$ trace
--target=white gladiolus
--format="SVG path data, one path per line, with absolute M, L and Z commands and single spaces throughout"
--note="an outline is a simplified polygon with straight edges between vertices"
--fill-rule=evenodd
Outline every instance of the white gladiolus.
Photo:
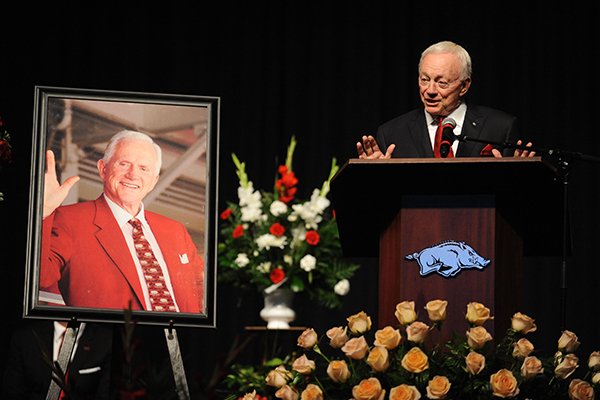
M 241 268 L 247 266 L 250 261 L 248 257 L 245 253 L 239 253 L 236 258 L 234 262 Z
M 348 294 L 350 289 L 350 284 L 348 280 L 346 279 L 341 279 L 334 287 L 334 292 L 340 296 L 344 296 Z
M 270 213 L 274 216 L 278 216 L 286 213 L 288 209 L 288 205 L 278 200 L 275 201 L 270 204 Z
M 306 254 L 300 261 L 300 266 L 304 271 L 309 272 L 316 268 L 316 258 L 310 254 Z
M 255 241 L 258 246 L 260 250 L 266 249 L 270 249 L 271 247 L 275 247 L 283 249 L 287 243 L 287 239 L 285 236 L 277 237 L 271 234 L 265 234 L 258 237 Z
M 238 193 L 241 216 L 242 221 L 254 222 L 259 220 L 264 219 L 262 214 L 261 207 L 261 195 L 260 191 L 254 191 L 253 187 L 252 182 L 249 182 L 247 187 L 238 187 Z

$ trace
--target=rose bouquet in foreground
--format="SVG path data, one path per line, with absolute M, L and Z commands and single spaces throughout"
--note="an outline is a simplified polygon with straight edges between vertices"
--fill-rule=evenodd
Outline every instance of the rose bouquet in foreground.
M 330 210 L 330 202 L 327 197 L 330 181 L 339 168 L 333 158 L 329 175 L 320 188 L 314 189 L 309 200 L 298 200 L 296 196 L 298 182 L 292 164 L 296 142 L 293 137 L 287 151 L 286 163 L 278 167 L 278 175 L 272 191 L 256 190 L 245 172 L 245 164 L 232 154 L 239 180 L 238 202 L 228 202 L 228 206 L 221 214 L 220 242 L 218 247 L 219 281 L 244 289 L 271 292 L 280 287 L 289 288 L 296 293 L 307 293 L 310 299 L 329 308 L 341 307 L 342 299 L 349 291 L 349 280 L 359 266 L 346 262 L 342 257 L 337 224 Z
M 465 316 L 465 335 L 457 335 L 448 343 L 429 345 L 428 334 L 446 319 L 446 301 L 434 300 L 425 305 L 429 322 L 418 321 L 414 301 L 400 302 L 396 308 L 397 326 L 387 326 L 378 330 L 372 329 L 370 317 L 362 311 L 349 317 L 345 325 L 333 327 L 321 336 L 312 329 L 305 330 L 298 338 L 299 351 L 289 356 L 289 360 L 267 370 L 262 386 L 253 386 L 253 392 L 245 394 L 245 399 L 253 399 L 258 393 L 269 398 L 288 399 L 356 399 L 360 400 L 475 399 L 509 398 L 522 399 L 565 399 L 592 400 L 600 385 L 600 352 L 596 351 L 589 355 L 586 366 L 580 366 L 580 359 L 575 353 L 580 343 L 574 332 L 564 331 L 558 339 L 556 353 L 545 358 L 537 352 L 534 345 L 526 336 L 537 329 L 535 321 L 527 315 L 515 313 L 505 336 L 492 345 L 493 338 L 483 325 L 492 318 L 489 309 L 482 304 L 474 302 L 467 305 Z M 577 369 L 581 376 L 575 379 Z

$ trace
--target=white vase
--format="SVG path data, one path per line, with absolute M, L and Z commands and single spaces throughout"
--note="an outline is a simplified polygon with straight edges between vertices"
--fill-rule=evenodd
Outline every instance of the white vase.
M 264 307 L 260 312 L 261 318 L 267 322 L 267 329 L 289 329 L 289 323 L 295 319 L 295 311 L 291 308 L 293 299 L 293 292 L 289 289 L 279 288 L 268 294 L 264 294 Z

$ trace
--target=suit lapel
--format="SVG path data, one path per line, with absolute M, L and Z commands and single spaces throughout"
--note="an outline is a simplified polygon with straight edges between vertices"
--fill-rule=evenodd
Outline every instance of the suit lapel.
M 410 134 L 419 158 L 435 157 L 434 156 L 428 129 L 423 109 L 419 109 L 417 112 L 415 117 L 409 125 Z
M 473 106 L 468 106 L 463 125 L 461 136 L 465 136 L 476 139 L 480 137 L 484 123 L 484 116 L 478 112 L 477 108 Z M 460 142 L 457 151 L 457 157 L 475 157 L 480 155 L 477 153 L 477 149 L 482 147 L 476 142 L 468 142 Z

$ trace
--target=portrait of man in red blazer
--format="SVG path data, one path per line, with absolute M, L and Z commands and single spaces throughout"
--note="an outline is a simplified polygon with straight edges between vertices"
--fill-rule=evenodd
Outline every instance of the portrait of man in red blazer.
M 186 228 L 182 223 L 145 209 L 142 201 L 158 182 L 162 159 L 161 150 L 151 137 L 141 132 L 124 130 L 111 138 L 102 157 L 97 163 L 98 172 L 103 184 L 103 192 L 94 200 L 60 206 L 79 177 L 75 176 L 68 178 L 61 184 L 57 178 L 53 151 L 46 152 L 46 162 L 39 285 L 40 290 L 61 294 L 66 306 L 91 308 L 126 309 L 131 301 L 133 310 L 197 313 L 204 313 L 204 263 Z

